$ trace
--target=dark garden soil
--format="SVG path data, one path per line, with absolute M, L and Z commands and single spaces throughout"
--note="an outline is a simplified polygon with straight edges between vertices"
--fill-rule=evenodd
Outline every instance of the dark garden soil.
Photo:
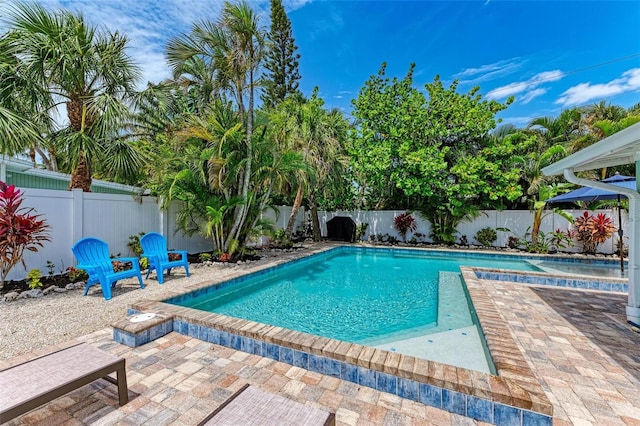
M 39 279 L 42 284 L 41 289 L 45 289 L 53 285 L 59 287 L 63 288 L 72 281 L 67 273 L 63 274 L 50 275 L 44 275 Z M 4 285 L 0 290 L 0 296 L 12 292 L 20 292 L 29 290 L 28 280 L 25 279 L 19 280 L 6 281 Z M 239 261 L 253 261 L 258 260 L 262 257 L 260 254 L 260 249 L 254 254 L 249 254 L 245 255 L 240 258 L 232 258 L 226 263 L 235 263 Z M 190 264 L 197 264 L 202 263 L 200 253 L 195 254 L 188 254 L 188 260 Z M 212 262 L 218 262 L 212 252 L 210 252 Z

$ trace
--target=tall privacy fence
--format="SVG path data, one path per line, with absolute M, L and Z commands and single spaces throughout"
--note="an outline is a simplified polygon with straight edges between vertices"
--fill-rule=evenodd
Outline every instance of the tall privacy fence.
M 167 211 L 161 210 L 159 201 L 156 197 L 106 194 L 100 193 L 84 193 L 79 190 L 66 191 L 20 188 L 24 195 L 23 206 L 34 208 L 49 224 L 51 241 L 37 252 L 27 252 L 24 257 L 27 269 L 40 269 L 43 274 L 49 273 L 47 262 L 53 263 L 55 275 L 76 264 L 70 247 L 81 238 L 90 236 L 100 238 L 107 242 L 113 255 L 128 256 L 132 255 L 127 245 L 130 236 L 145 232 L 159 232 L 166 236 L 169 248 L 194 253 L 213 250 L 212 242 L 198 235 L 188 237 L 176 231 L 175 219 L 180 207 L 179 203 L 173 203 Z M 469 243 L 474 244 L 474 237 L 477 231 L 485 227 L 510 229 L 511 233 L 499 231 L 496 246 L 506 246 L 510 235 L 522 237 L 533 222 L 533 214 L 528 211 L 486 211 L 473 221 L 461 223 L 458 228 L 459 236 L 466 235 Z M 401 238 L 393 226 L 394 217 L 405 211 L 358 211 L 354 212 L 319 212 L 323 235 L 327 235 L 326 222 L 335 216 L 351 216 L 356 223 L 369 223 L 365 237 L 368 241 L 369 235 L 386 234 Z M 550 214 L 545 216 L 541 228 L 545 233 L 557 229 L 567 230 L 569 223 L 558 215 Z M 264 215 L 274 221 L 276 229 L 285 228 L 292 207 L 282 206 L 277 213 L 270 211 Z M 424 241 L 429 242 L 430 224 L 414 215 L 418 223 L 417 231 L 425 236 Z M 610 253 L 616 251 L 617 235 L 597 248 L 599 252 Z M 8 276 L 9 280 L 24 279 L 27 271 L 17 265 Z M 296 229 L 305 224 L 305 211 L 301 209 L 297 217 Z M 617 228 L 618 224 L 617 214 L 611 210 L 602 211 L 614 219 Z M 627 229 L 627 215 L 623 214 L 623 230 Z M 574 218 L 581 214 L 583 210 L 573 210 Z M 263 237 L 257 244 L 268 242 Z M 411 238 L 412 232 L 406 238 Z
M 84 237 L 96 237 L 106 241 L 112 254 L 124 257 L 132 255 L 128 246 L 129 237 L 141 233 L 158 232 L 166 236 L 169 249 L 186 250 L 190 253 L 195 253 L 214 250 L 212 241 L 196 234 L 190 237 L 176 231 L 176 217 L 180 207 L 179 203 L 172 203 L 167 211 L 160 209 L 160 202 L 157 197 L 96 193 L 87 193 L 80 190 L 67 191 L 24 188 L 20 188 L 24 197 L 23 206 L 35 209 L 37 214 L 41 215 L 51 227 L 49 233 L 51 240 L 36 252 L 26 252 L 24 258 L 27 270 L 18 265 L 12 269 L 7 278 L 9 280 L 23 279 L 29 269 L 40 269 L 43 275 L 49 274 L 48 261 L 53 265 L 53 274 L 60 274 L 68 267 L 77 264 L 70 248 L 74 243 Z M 275 222 L 277 228 L 284 228 L 292 208 L 284 206 L 278 215 L 272 212 L 268 216 Z M 299 222 L 303 221 L 304 209 L 299 215 Z
M 518 210 L 507 210 L 501 211 L 489 210 L 481 211 L 478 217 L 470 221 L 463 221 L 457 226 L 456 242 L 464 235 L 469 244 L 480 244 L 474 238 L 477 232 L 482 229 L 488 227 L 495 230 L 506 229 L 497 231 L 497 239 L 493 246 L 500 247 L 508 247 L 509 237 L 523 238 L 533 223 L 533 212 Z M 387 234 L 401 240 L 400 234 L 394 229 L 394 218 L 407 211 L 399 210 L 397 211 L 361 211 L 321 212 L 320 221 L 323 228 L 323 235 L 327 235 L 326 222 L 336 216 L 349 216 L 358 224 L 365 223 L 369 224 L 363 239 L 368 240 L 371 235 L 377 236 Z M 571 226 L 570 222 L 561 216 L 548 210 L 544 215 L 540 229 L 544 234 L 556 230 L 567 231 Z M 417 223 L 416 231 L 407 233 L 407 242 L 417 233 L 422 235 L 419 240 L 426 242 L 433 242 L 429 237 L 431 227 L 429 222 L 420 218 L 419 214 L 412 214 Z M 614 235 L 598 247 L 597 252 L 610 254 L 617 251 L 618 235 Z M 603 213 L 612 219 L 617 230 L 620 226 L 618 218 L 617 210 L 604 209 L 590 212 L 592 214 Z M 628 224 L 628 212 L 622 211 L 622 228 L 624 232 L 624 243 L 628 246 Z M 585 210 L 564 210 L 576 218 L 583 214 Z M 580 252 L 582 249 L 579 243 L 575 246 L 561 250 L 568 252 Z

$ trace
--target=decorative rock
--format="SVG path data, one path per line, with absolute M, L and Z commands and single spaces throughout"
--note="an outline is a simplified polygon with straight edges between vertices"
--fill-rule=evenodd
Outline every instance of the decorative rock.
M 70 283 L 65 286 L 66 290 L 73 290 L 77 287 L 75 287 L 75 283 Z
M 68 289 L 55 286 L 53 291 L 59 293 L 64 293 L 68 291 L 66 290 Z
M 20 294 L 20 298 L 38 298 L 43 296 L 44 294 L 42 290 L 38 289 L 33 289 L 31 290 L 25 291 Z
M 56 286 L 52 285 L 43 290 L 43 294 L 46 295 L 47 295 L 55 291 Z
M 2 299 L 6 302 L 10 302 L 15 300 L 19 297 L 19 293 L 15 292 L 11 292 L 4 295 L 4 299 Z

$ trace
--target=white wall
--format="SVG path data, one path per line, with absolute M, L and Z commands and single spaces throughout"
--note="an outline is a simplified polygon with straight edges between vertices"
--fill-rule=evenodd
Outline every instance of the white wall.
M 175 217 L 180 205 L 176 203 L 171 205 L 168 212 L 161 211 L 157 197 L 148 197 L 95 193 L 84 193 L 80 190 L 66 191 L 20 188 L 24 196 L 23 207 L 32 208 L 50 225 L 49 237 L 52 239 L 36 252 L 25 252 L 24 257 L 26 271 L 20 263 L 12 269 L 7 278 L 9 280 L 24 279 L 28 270 L 38 268 L 45 276 L 48 272 L 47 260 L 55 264 L 54 273 L 58 274 L 76 263 L 70 247 L 82 237 L 97 237 L 107 242 L 111 254 L 126 257 L 133 256 L 127 245 L 130 235 L 136 235 L 141 232 L 159 232 L 166 236 L 169 248 L 193 253 L 212 250 L 213 246 L 212 242 L 197 235 L 188 237 L 179 232 L 175 233 Z
M 512 232 L 497 231 L 498 238 L 494 246 L 506 248 L 509 236 L 523 237 L 533 222 L 533 213 L 529 211 L 522 211 L 507 210 L 503 211 L 482 211 L 478 217 L 472 220 L 460 223 L 457 229 L 456 241 L 464 234 L 470 244 L 479 244 L 474 237 L 481 228 L 489 227 L 495 229 L 504 227 Z M 350 216 L 357 224 L 364 223 L 370 223 L 363 239 L 368 240 L 370 235 L 383 234 L 389 234 L 401 240 L 401 236 L 393 227 L 394 218 L 405 211 L 399 210 L 397 211 L 353 211 L 319 212 L 323 235 L 327 236 L 326 222 L 336 216 Z M 543 217 L 540 229 L 546 233 L 558 229 L 565 231 L 570 227 L 569 222 L 561 216 L 548 210 Z M 422 219 L 417 214 L 413 214 L 418 226 L 415 232 L 407 235 L 408 241 L 414 233 L 424 234 L 423 240 L 429 243 L 430 223 Z M 616 234 L 604 243 L 598 246 L 598 252 L 607 253 L 612 253 L 617 250 L 618 235 Z M 597 210 L 591 214 L 602 212 L 612 219 L 617 229 L 619 227 L 617 210 Z M 622 223 L 625 234 L 625 245 L 629 245 L 626 237 L 628 230 L 628 213 L 622 211 Z M 562 250 L 569 252 L 581 252 L 581 246 L 579 242 L 574 246 Z M 566 210 L 575 218 L 583 214 L 584 210 Z

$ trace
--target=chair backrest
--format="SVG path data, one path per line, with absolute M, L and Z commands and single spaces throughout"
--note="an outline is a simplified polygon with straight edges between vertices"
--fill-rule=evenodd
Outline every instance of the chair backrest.
M 72 252 L 80 264 L 103 264 L 108 268 L 111 263 L 110 256 L 108 248 L 108 244 L 104 241 L 97 238 L 89 237 L 80 240 L 73 245 Z
M 162 235 L 158 233 L 152 232 L 141 236 L 140 243 L 144 253 L 149 254 L 162 254 L 167 253 L 167 245 L 166 238 Z

